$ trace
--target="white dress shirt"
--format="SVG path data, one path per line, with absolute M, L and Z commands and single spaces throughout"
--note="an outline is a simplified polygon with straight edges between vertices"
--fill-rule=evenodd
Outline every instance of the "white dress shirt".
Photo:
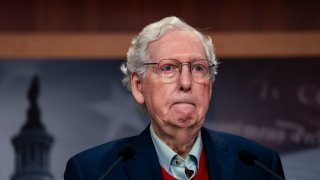
M 200 158 L 202 146 L 201 132 L 200 134 L 200 131 L 195 142 L 191 150 L 188 154 L 185 159 L 176 153 L 157 136 L 151 124 L 150 127 L 150 131 L 152 140 L 156 150 L 160 165 L 172 176 L 179 180 L 188 180 L 192 179 L 195 175 L 199 167 Z M 188 178 L 186 174 L 186 169 L 192 172 L 193 171 L 192 175 Z

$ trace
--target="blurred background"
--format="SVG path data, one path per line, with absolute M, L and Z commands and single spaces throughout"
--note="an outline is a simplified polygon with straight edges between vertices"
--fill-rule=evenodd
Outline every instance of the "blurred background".
M 62 1 L 36 0 L 2 0 L 0 8 L 0 169 L 0 179 L 36 179 L 62 179 L 66 161 L 73 155 L 83 150 L 117 138 L 133 135 L 141 132 L 150 120 L 140 112 L 130 94 L 121 84 L 122 77 L 119 68 L 124 61 L 132 37 L 146 25 L 170 15 L 178 16 L 212 37 L 218 59 L 222 62 L 214 87 L 214 94 L 205 125 L 212 129 L 226 131 L 250 138 L 280 152 L 287 179 L 298 180 L 303 179 L 314 180 L 320 177 L 320 80 L 320 1 L 308 0 L 303 1 L 275 0 L 218 0 L 204 1 L 194 0 L 160 1 L 136 0 L 110 1 L 94 0 Z

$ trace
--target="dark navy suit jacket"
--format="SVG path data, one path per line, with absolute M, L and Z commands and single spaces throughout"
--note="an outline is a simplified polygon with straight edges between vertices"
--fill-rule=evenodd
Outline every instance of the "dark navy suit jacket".
M 76 155 L 69 160 L 67 164 L 64 176 L 65 180 L 96 180 L 116 161 L 119 150 L 126 145 L 129 144 L 133 146 L 135 150 L 133 158 L 125 162 L 120 162 L 107 177 L 106 179 L 123 180 L 129 179 L 134 180 L 159 180 L 163 179 L 161 173 L 159 161 L 151 137 L 150 132 L 148 127 L 139 135 L 118 140 L 113 141 L 82 152 Z M 207 165 L 209 172 L 209 179 L 216 180 L 269 180 L 273 179 L 270 175 L 260 168 L 256 166 L 249 166 L 240 161 L 238 157 L 238 152 L 244 149 L 252 151 L 258 156 L 258 160 L 284 178 L 282 166 L 278 153 L 254 142 L 237 136 L 225 133 L 212 131 L 202 127 L 201 133 L 206 155 Z

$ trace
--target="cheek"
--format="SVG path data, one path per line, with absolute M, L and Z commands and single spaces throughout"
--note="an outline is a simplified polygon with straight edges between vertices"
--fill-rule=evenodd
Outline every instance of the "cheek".
M 173 94 L 174 87 L 171 86 L 173 85 L 165 84 L 161 83 L 156 80 L 158 79 L 154 79 L 153 76 L 149 76 L 149 78 L 144 82 L 148 82 L 143 85 L 144 92 L 142 93 L 144 94 L 145 102 L 149 111 L 164 111 L 164 110 L 169 103 L 170 100 Z
M 212 90 L 212 86 L 213 85 L 210 84 L 206 85 L 197 89 L 197 91 L 199 94 L 197 95 L 198 99 L 198 101 L 201 105 L 202 106 L 205 108 L 207 108 L 209 105 L 209 103 L 211 99 Z
M 171 86 L 161 85 L 156 87 L 150 97 L 153 103 L 153 104 L 157 106 L 156 108 L 161 109 L 166 108 L 170 103 L 170 99 L 171 101 L 173 94 L 174 96 L 174 88 L 171 88 Z

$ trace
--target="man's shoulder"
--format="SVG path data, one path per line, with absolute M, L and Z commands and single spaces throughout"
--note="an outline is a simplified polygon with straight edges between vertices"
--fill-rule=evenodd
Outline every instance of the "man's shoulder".
M 207 129 L 206 130 L 210 136 L 212 138 L 216 140 L 222 140 L 226 142 L 230 142 L 234 143 L 234 141 L 241 143 L 258 144 L 252 140 L 249 139 L 242 136 L 236 135 L 237 134 L 233 134 L 226 132 L 219 131 Z
M 207 154 L 209 159 L 214 159 L 218 161 L 222 164 L 226 164 L 226 166 L 220 166 L 223 167 L 229 167 L 221 171 L 228 172 L 228 173 L 221 173 L 228 177 L 228 174 L 231 176 L 237 177 L 240 179 L 263 179 L 269 176 L 266 172 L 256 166 L 251 166 L 246 164 L 246 162 L 240 160 L 242 156 L 243 152 L 251 154 L 250 157 L 253 157 L 259 160 L 259 161 L 280 176 L 284 177 L 281 161 L 278 153 L 275 151 L 261 144 L 249 139 L 236 135 L 228 133 L 209 130 L 204 128 L 203 131 L 203 141 L 207 152 L 211 152 Z M 229 172 L 231 167 L 237 167 L 237 171 L 233 174 Z
M 237 135 L 225 132 L 216 131 L 207 129 L 205 129 L 205 130 L 213 141 L 214 143 L 222 146 L 227 147 L 231 149 L 244 150 L 252 150 L 260 152 L 274 152 L 273 150 L 268 147 L 253 140 Z
M 137 152 L 135 153 L 136 155 L 139 149 L 144 152 L 148 151 L 149 145 L 145 145 L 151 143 L 152 143 L 148 127 L 143 132 L 138 135 L 111 141 L 86 150 L 79 153 L 70 158 L 67 163 L 66 168 L 64 175 L 64 179 L 99 179 L 100 176 L 105 173 L 106 170 L 112 166 L 114 162 L 116 162 L 118 158 L 118 154 L 124 147 L 128 146 L 132 146 Z M 117 168 L 118 170 L 113 172 L 113 174 L 120 179 L 124 179 L 126 174 L 120 170 L 124 168 Z M 124 165 L 120 163 L 120 167 Z

